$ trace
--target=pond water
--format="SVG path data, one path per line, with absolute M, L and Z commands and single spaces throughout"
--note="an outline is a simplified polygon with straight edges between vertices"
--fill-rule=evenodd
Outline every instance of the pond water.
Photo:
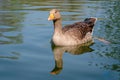
M 119 14 L 120 12 L 119 7 L 120 9 L 120 4 L 119 0 L 109 1 L 99 0 L 95 1 L 91 0 L 87 0 L 83 1 L 79 0 L 60 0 L 56 1 L 52 0 L 0 0 L 0 80 L 120 80 L 120 35 L 119 37 L 120 31 L 120 18 Z M 78 21 L 82 21 L 88 17 L 97 17 L 98 19 L 96 24 L 94 30 L 93 36 L 99 38 L 94 40 L 94 44 L 89 43 L 76 47 L 51 47 L 50 41 L 53 33 L 53 25 L 51 21 L 46 21 L 49 15 L 49 11 L 54 8 L 60 9 L 62 16 L 62 24 L 65 25 L 73 23 Z M 104 42 L 109 40 L 109 43 Z

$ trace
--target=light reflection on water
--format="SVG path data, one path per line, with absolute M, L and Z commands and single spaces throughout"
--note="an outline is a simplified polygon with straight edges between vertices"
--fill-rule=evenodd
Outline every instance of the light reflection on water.
M 119 42 L 120 37 L 119 34 L 120 34 L 119 13 L 120 13 L 119 9 L 120 5 L 119 6 L 119 1 L 93 1 L 66 0 L 64 1 L 53 1 L 45 0 L 47 1 L 39 0 L 5 0 L 1 0 L 0 3 L 0 64 L 0 79 L 2 80 L 6 80 L 10 79 L 11 80 L 16 79 L 18 80 L 27 79 L 31 80 L 36 79 L 36 80 L 41 79 L 51 79 L 64 80 L 62 79 L 68 80 L 66 79 L 73 80 L 73 79 L 80 80 L 112 80 L 116 80 L 120 79 L 120 56 L 119 52 L 120 46 L 120 40 Z M 47 21 L 47 18 L 49 14 L 49 11 L 54 8 L 56 8 L 60 10 L 63 17 L 63 25 L 65 25 L 73 23 L 77 21 L 81 21 L 85 19 L 87 17 L 97 17 L 98 19 L 97 23 L 96 23 L 94 31 L 94 35 L 95 37 L 99 37 L 107 40 L 111 42 L 110 44 L 106 44 L 96 39 L 93 45 L 82 48 L 76 49 L 75 47 L 75 51 L 78 51 L 79 54 L 82 53 L 87 53 L 85 54 L 77 55 L 65 54 L 65 53 L 69 53 L 74 49 L 70 49 L 68 50 L 65 48 L 53 48 L 53 50 L 51 50 L 52 48 L 50 43 L 51 35 L 52 37 L 53 27 L 52 22 Z M 58 64 L 60 61 L 60 67 L 62 68 L 56 70 L 57 64 L 56 59 L 54 60 L 56 50 L 60 50 L 57 52 L 62 56 L 58 56 Z M 59 72 L 59 76 L 54 76 L 48 73 L 53 69 L 54 70 L 50 73 L 56 73 L 54 72 L 55 70 L 57 75 Z M 62 50 L 64 54 L 60 54 Z M 56 64 L 54 62 L 55 60 Z

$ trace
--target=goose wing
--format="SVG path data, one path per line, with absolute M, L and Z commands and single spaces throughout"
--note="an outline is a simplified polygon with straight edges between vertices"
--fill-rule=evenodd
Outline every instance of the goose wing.
M 78 39 L 83 39 L 88 32 L 91 32 L 91 30 L 89 26 L 89 25 L 84 22 L 78 22 L 71 25 L 68 25 L 64 27 L 63 28 L 62 30 L 64 34 L 66 34 L 72 37 L 74 37 Z

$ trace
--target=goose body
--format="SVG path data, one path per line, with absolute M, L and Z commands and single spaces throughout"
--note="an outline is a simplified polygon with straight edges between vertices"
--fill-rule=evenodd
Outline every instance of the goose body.
M 92 40 L 92 34 L 94 25 L 97 19 L 95 18 L 87 18 L 82 22 L 77 22 L 73 24 L 62 27 L 62 21 L 60 13 L 57 9 L 52 9 L 50 12 L 50 17 L 49 15 L 48 20 L 53 20 L 54 30 L 54 31 L 52 39 L 52 43 L 53 41 L 54 45 L 59 46 L 63 46 L 78 45 L 84 43 L 85 43 Z

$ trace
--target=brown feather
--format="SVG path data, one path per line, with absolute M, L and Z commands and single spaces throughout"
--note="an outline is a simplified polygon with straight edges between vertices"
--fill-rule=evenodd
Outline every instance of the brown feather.
M 83 39 L 88 32 L 92 32 L 92 28 L 94 27 L 89 27 L 89 24 L 87 24 L 84 22 L 77 22 L 71 25 L 68 25 L 62 28 L 63 34 L 71 34 L 71 36 L 73 36 L 79 39 Z

